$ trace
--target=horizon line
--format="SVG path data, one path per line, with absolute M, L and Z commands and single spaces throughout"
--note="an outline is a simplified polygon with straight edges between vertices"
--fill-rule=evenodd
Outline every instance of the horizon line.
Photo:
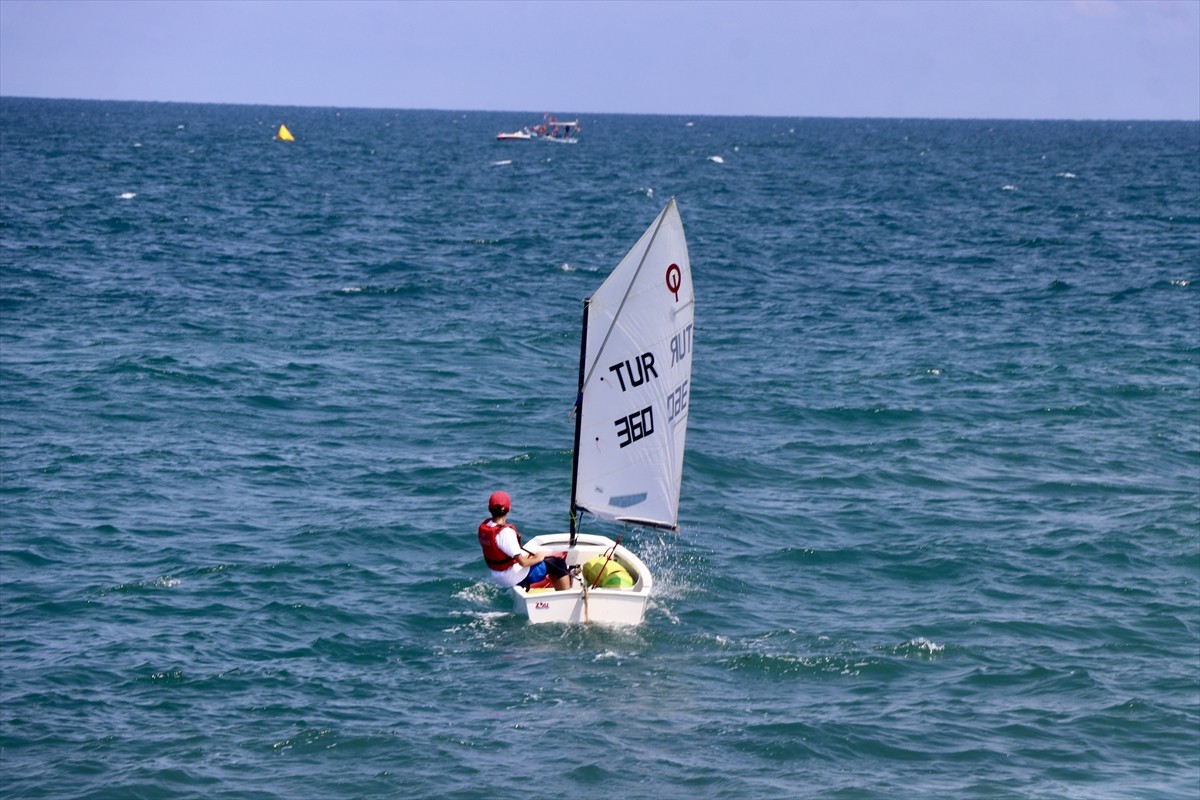
M 569 115 L 671 117 L 788 119 L 795 120 L 813 119 L 830 120 L 896 120 L 1030 122 L 1155 122 L 1200 123 L 1200 115 L 1194 118 L 1168 117 L 1047 117 L 929 116 L 896 116 L 804 114 L 725 113 L 594 111 L 572 111 Z M 336 105 L 320 105 L 285 103 L 104 98 L 0 94 L 0 100 L 32 100 L 107 103 L 137 103 L 171 105 L 229 106 L 349 111 L 408 111 L 454 113 L 525 114 L 546 113 L 520 109 L 489 109 Z

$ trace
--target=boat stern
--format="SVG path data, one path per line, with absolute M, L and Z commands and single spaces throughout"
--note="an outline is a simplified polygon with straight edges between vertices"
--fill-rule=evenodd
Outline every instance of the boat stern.
M 587 588 L 582 583 L 581 569 L 574 579 L 570 590 L 536 589 L 527 592 L 519 587 L 512 587 L 515 611 L 526 616 L 531 623 L 594 623 L 616 625 L 637 625 L 643 620 L 645 608 L 653 583 L 650 572 L 636 555 L 606 537 L 579 533 L 575 546 L 571 548 L 569 533 L 538 536 L 527 543 L 528 549 L 537 552 L 566 552 L 568 567 L 581 567 L 587 561 L 612 551 L 612 560 L 621 565 L 634 579 L 633 585 L 626 588 Z

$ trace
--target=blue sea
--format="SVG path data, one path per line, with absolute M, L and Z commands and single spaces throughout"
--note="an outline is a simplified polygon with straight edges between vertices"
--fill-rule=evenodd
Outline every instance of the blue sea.
M 494 140 L 542 113 L 408 111 L 4 99 L 0 103 L 0 787 L 3 798 L 183 799 L 624 797 L 689 798 L 1197 798 L 1200 794 L 1200 122 L 966 121 L 586 115 L 578 145 Z M 645 623 L 635 628 L 527 624 L 486 576 L 475 533 L 491 491 L 508 490 L 524 536 L 566 529 L 582 304 L 673 196 L 684 218 L 697 297 L 691 416 L 678 532 L 623 531 L 656 575 Z M 623 533 L 591 520 L 586 532 Z M 273 140 L 283 122 L 297 141 Z

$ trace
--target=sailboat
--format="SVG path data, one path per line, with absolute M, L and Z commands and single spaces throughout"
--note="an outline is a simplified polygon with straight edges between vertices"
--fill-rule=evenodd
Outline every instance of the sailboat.
M 512 588 L 515 608 L 532 622 L 635 624 L 641 623 L 654 580 L 645 563 L 617 539 L 578 530 L 583 515 L 630 526 L 677 530 L 691 378 L 694 295 L 685 235 L 675 200 L 671 200 L 584 306 L 575 419 L 569 531 L 536 536 L 525 545 L 530 552 L 565 552 L 568 566 L 579 568 L 569 590 Z

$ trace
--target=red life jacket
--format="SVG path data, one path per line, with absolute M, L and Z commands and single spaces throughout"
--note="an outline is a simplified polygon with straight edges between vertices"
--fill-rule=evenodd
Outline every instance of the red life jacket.
M 514 526 L 507 524 L 501 526 L 489 518 L 481 523 L 478 530 L 478 536 L 487 565 L 493 570 L 502 572 L 508 569 L 517 562 L 516 558 L 509 555 L 499 548 L 497 541 L 500 532 L 505 528 L 511 528 L 517 537 L 518 544 L 521 544 L 520 534 Z

